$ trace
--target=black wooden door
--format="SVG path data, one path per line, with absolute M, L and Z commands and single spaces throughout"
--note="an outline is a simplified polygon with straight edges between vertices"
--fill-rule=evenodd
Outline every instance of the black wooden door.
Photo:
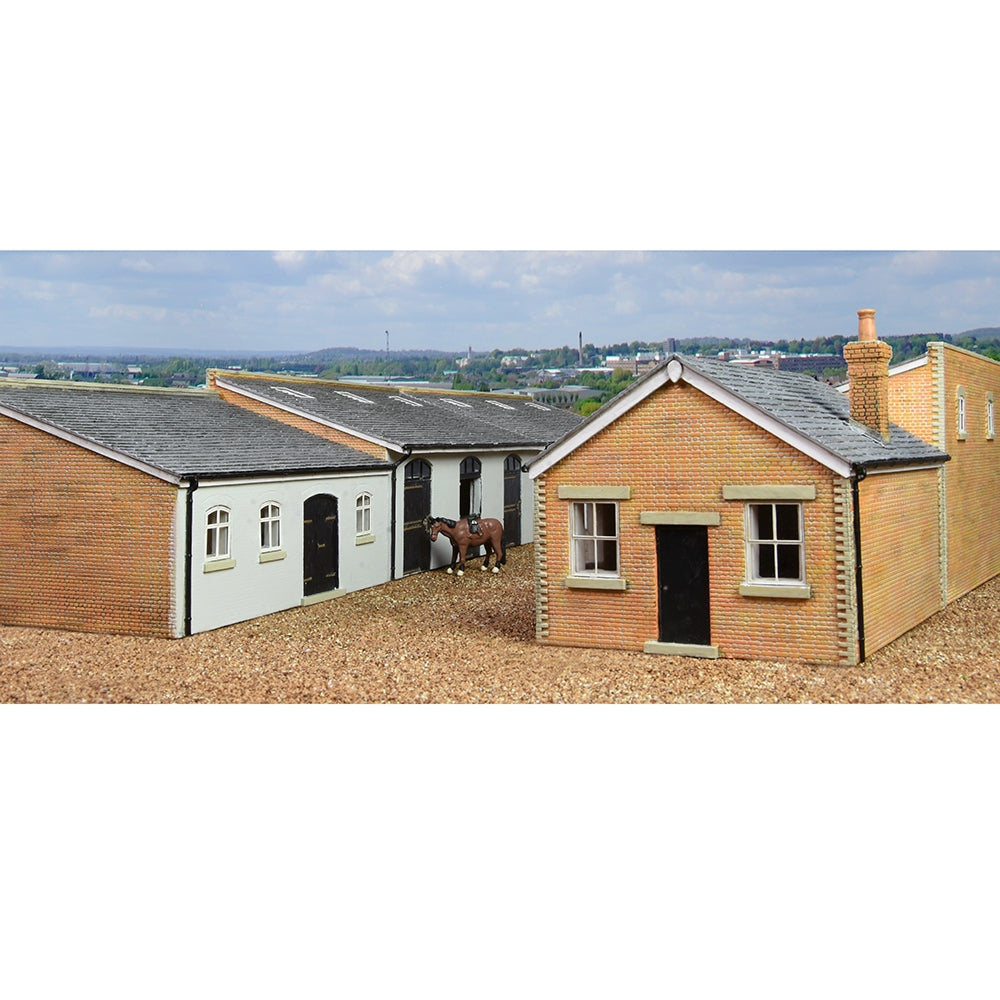
M 431 467 L 426 461 L 415 459 L 406 466 L 404 479 L 403 522 L 403 574 L 428 570 L 430 566 L 430 540 L 423 521 L 430 515 Z
M 659 642 L 705 645 L 710 645 L 710 610 L 708 544 L 707 527 L 698 525 L 656 525 L 656 541 L 659 611 Z
M 319 494 L 308 498 L 304 505 L 303 558 L 304 592 L 306 596 L 331 591 L 339 586 L 339 539 L 337 499 L 331 495 Z
M 505 546 L 516 546 L 521 544 L 521 463 L 517 456 L 512 455 L 506 458 L 504 464 L 504 513 L 503 511 Z

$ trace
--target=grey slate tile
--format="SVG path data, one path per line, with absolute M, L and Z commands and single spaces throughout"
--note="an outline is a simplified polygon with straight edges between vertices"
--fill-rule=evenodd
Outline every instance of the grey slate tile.
M 390 463 L 224 402 L 216 393 L 194 390 L 166 390 L 81 386 L 64 383 L 34 383 L 23 385 L 0 383 L 0 405 L 179 477 L 244 475 L 389 467 Z
M 732 393 L 797 431 L 851 464 L 862 466 L 940 461 L 946 458 L 945 454 L 899 426 L 890 424 L 890 437 L 887 442 L 878 434 L 850 420 L 849 398 L 826 383 L 802 374 L 682 355 L 675 355 L 681 363 L 704 375 Z
M 480 393 L 448 393 L 429 391 L 404 391 L 341 383 L 303 381 L 294 383 L 218 373 L 217 384 L 247 391 L 265 400 L 387 442 L 399 450 L 498 447 L 544 447 L 581 423 L 582 418 L 573 412 L 511 396 Z

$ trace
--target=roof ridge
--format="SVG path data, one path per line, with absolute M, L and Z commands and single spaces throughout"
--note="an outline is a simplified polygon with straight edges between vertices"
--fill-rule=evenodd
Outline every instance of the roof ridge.
M 342 389 L 360 390 L 384 393 L 399 393 L 404 392 L 417 394 L 452 395 L 467 397 L 493 398 L 497 397 L 523 399 L 518 394 L 507 392 L 484 392 L 473 390 L 448 389 L 406 384 L 389 384 L 346 382 L 339 379 L 324 379 L 291 375 L 256 372 L 235 371 L 214 368 L 208 370 L 215 374 L 216 378 L 239 378 L 260 381 L 278 381 L 299 384 L 318 385 Z
M 207 388 L 182 388 L 170 386 L 152 386 L 115 383 L 86 382 L 69 380 L 43 379 L 18 379 L 14 377 L 0 378 L 0 387 L 27 388 L 36 388 L 91 391 L 108 391 L 131 394 L 192 395 L 218 395 L 214 390 Z

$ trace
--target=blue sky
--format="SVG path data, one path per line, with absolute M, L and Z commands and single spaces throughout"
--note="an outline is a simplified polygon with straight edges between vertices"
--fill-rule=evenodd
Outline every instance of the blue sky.
M 295 350 L 351 345 L 408 347 L 452 350 L 559 346 L 583 337 L 594 344 L 690 335 L 780 338 L 854 332 L 857 308 L 875 307 L 880 333 L 951 332 L 1000 323 L 997 258 L 1000 209 L 995 177 L 992 32 L 975 30 L 982 8 L 957 0 L 945 20 L 885 3 L 844 1 L 834 17 L 787 2 L 669 6 L 626 1 L 615 6 L 512 1 L 502 16 L 446 1 L 429 11 L 404 4 L 326 5 L 300 0 L 281 11 L 179 2 L 168 18 L 98 0 L 94 5 L 22 5 L 12 12 L 0 44 L 0 84 L 8 94 L 0 180 L 0 345 Z
M 456 351 L 553 347 L 576 343 L 578 334 L 596 345 L 691 336 L 745 337 L 768 340 L 856 333 L 856 309 L 875 307 L 880 334 L 955 333 L 981 326 L 1000 326 L 1000 252 L 662 251 L 271 252 L 251 251 L 9 251 L 0 253 L 0 345 L 29 347 L 166 347 L 178 349 L 309 350 L 340 345 L 384 349 L 386 329 L 391 347 Z

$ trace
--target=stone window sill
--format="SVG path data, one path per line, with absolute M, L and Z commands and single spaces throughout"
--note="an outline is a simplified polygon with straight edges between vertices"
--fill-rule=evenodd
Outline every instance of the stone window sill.
M 208 573 L 231 569 L 235 567 L 236 563 L 235 559 L 230 558 L 228 559 L 219 559 L 206 562 L 203 567 L 203 572 Z
M 567 588 L 601 590 L 623 591 L 627 589 L 627 581 L 623 578 L 570 576 L 563 579 L 563 583 Z
M 806 599 L 811 598 L 811 587 L 807 585 L 780 584 L 776 585 L 755 584 L 741 583 L 738 592 L 745 597 L 757 597 L 787 599 Z
M 368 534 L 360 535 L 356 536 L 356 546 L 365 545 L 374 543 L 376 540 L 376 535 L 368 533 Z
M 287 554 L 284 550 L 267 550 L 269 551 L 264 551 L 259 554 L 259 563 L 265 563 L 277 561 L 285 559 Z

